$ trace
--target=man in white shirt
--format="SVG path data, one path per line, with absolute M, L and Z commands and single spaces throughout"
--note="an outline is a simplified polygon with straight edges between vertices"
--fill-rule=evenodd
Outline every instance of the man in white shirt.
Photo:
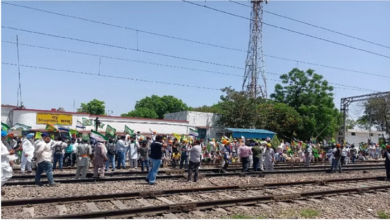
M 12 175 L 13 171 L 10 162 L 9 156 L 13 154 L 14 154 L 14 150 L 10 150 L 9 152 L 8 148 L 4 145 L 3 140 L 4 142 L 7 137 L 7 132 L 5 131 L 1 131 L 1 140 L 2 138 L 1 147 L 1 169 L 2 167 L 1 174 L 1 186 L 3 186 L 7 180 L 8 181 L 11 177 L 12 179 Z M 3 190 L 1 192 L 3 196 L 5 193 Z
M 198 178 L 198 174 L 200 165 L 201 162 L 200 157 L 202 153 L 202 148 L 200 144 L 201 143 L 200 140 L 195 140 L 195 146 L 192 147 L 186 150 L 189 152 L 190 152 L 189 167 L 188 172 L 188 181 L 191 181 L 192 172 L 194 172 L 194 182 L 197 182 Z
M 50 136 L 46 133 L 42 134 L 43 141 L 40 141 L 37 145 L 37 149 L 35 153 L 36 159 L 36 163 L 38 164 L 35 177 L 35 183 L 40 186 L 44 185 L 40 182 L 42 173 L 45 172 L 50 186 L 56 186 L 57 184 L 58 183 L 54 183 L 53 176 L 53 167 L 51 162 L 52 158 L 52 155 L 51 140 Z

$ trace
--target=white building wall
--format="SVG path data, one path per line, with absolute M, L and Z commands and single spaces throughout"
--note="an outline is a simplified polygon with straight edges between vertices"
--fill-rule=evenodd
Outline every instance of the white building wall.
M 347 134 L 347 138 L 346 138 L 348 143 L 352 143 L 356 145 L 357 144 L 363 142 L 367 143 L 369 138 L 371 139 L 371 142 L 376 143 L 380 142 L 379 141 L 379 139 L 381 136 L 382 138 L 385 133 L 386 132 L 377 131 L 373 131 L 371 132 L 372 136 L 369 136 L 369 132 L 364 130 L 348 130 Z M 352 135 L 353 132 L 356 135 Z
M 1 122 L 6 123 L 4 124 L 8 124 L 9 121 L 8 120 L 9 114 L 12 110 L 13 109 L 17 107 L 15 106 L 2 105 L 1 108 Z

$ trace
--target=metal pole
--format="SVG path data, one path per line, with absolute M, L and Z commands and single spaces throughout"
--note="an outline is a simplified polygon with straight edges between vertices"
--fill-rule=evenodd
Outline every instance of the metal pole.
M 95 129 L 97 133 L 98 131 L 98 121 L 99 123 L 98 117 L 96 117 L 95 122 Z

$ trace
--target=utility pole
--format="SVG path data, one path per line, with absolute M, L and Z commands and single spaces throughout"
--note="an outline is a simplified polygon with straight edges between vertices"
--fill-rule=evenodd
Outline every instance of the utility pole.
M 249 97 L 257 97 L 259 93 L 263 98 L 267 98 L 267 87 L 266 82 L 264 58 L 263 53 L 262 35 L 263 13 L 263 8 L 264 0 L 251 0 L 252 6 L 250 26 L 250 36 L 248 45 L 247 56 L 245 66 L 245 70 L 242 88 L 243 91 L 247 91 Z M 259 75 L 261 75 L 263 80 L 263 86 L 258 81 Z M 267 4 L 267 0 L 265 1 Z
M 18 37 L 18 35 L 16 35 L 16 39 L 17 55 L 18 72 L 18 81 L 19 79 L 18 83 L 17 96 L 17 107 L 20 108 L 24 108 L 22 98 L 21 83 L 20 66 L 19 50 Z

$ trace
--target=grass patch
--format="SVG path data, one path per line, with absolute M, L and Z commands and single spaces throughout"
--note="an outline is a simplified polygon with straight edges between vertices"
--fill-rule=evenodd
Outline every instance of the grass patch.
M 379 219 L 390 219 L 390 216 L 383 211 L 378 211 L 377 214 Z
M 302 209 L 300 214 L 301 214 L 302 217 L 309 218 L 313 218 L 319 216 L 320 212 L 314 209 Z

